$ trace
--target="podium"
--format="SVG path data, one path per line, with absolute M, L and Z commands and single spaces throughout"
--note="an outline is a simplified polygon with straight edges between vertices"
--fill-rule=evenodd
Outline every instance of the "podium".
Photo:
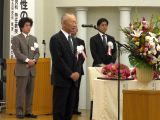
M 123 93 L 123 120 L 160 120 L 160 115 L 159 113 L 160 109 L 160 90 L 155 90 L 157 91 L 151 90 L 124 90 Z
M 51 62 L 49 58 L 40 58 L 37 63 L 36 68 L 36 74 L 34 92 L 33 101 L 33 105 L 32 110 L 33 114 L 39 115 L 42 114 L 51 114 L 52 112 L 52 97 L 53 87 L 51 84 L 50 70 Z M 16 104 L 15 106 L 16 100 L 16 82 L 14 74 L 14 69 L 16 61 L 15 59 L 7 59 L 6 64 L 7 62 L 7 69 L 6 73 L 7 77 L 6 88 L 6 113 L 9 114 L 15 114 L 16 112 Z

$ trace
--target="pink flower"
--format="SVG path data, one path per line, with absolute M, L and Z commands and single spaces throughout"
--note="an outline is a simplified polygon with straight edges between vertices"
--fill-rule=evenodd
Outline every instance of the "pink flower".
M 160 78 L 159 75 L 160 77 L 160 72 L 154 71 L 153 75 L 153 79 L 159 79 Z
M 144 16 L 142 19 L 142 23 L 144 26 L 147 22 Z
M 107 65 L 103 67 L 101 72 L 102 72 L 103 75 L 107 78 L 117 79 L 118 77 L 118 69 L 119 65 L 117 64 L 111 64 Z M 130 75 L 130 71 L 128 67 L 126 65 L 120 64 L 120 77 L 121 79 L 125 79 L 129 77 Z
M 147 52 L 148 50 L 147 46 L 146 48 L 145 46 L 144 52 Z
M 148 30 L 149 26 L 148 24 L 144 24 L 143 27 L 143 31 L 144 31 Z
M 129 25 L 130 29 L 133 29 L 133 24 L 131 22 Z

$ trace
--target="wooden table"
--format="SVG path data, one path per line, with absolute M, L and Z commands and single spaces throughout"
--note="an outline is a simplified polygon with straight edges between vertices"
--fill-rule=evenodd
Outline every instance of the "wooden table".
M 160 90 L 155 90 L 157 91 L 151 90 L 124 90 L 123 93 L 123 120 L 160 120 Z
M 50 63 L 51 63 L 49 58 L 40 58 L 36 66 L 36 76 L 34 92 L 33 103 L 33 109 L 32 107 L 33 114 L 38 114 L 36 115 L 43 114 L 51 114 L 52 112 L 52 96 L 53 88 L 51 84 L 50 69 Z M 16 61 L 15 59 L 7 59 L 7 69 L 6 73 L 7 75 L 6 92 L 6 113 L 9 114 L 15 114 L 15 109 L 16 91 L 16 82 L 14 74 L 14 69 Z

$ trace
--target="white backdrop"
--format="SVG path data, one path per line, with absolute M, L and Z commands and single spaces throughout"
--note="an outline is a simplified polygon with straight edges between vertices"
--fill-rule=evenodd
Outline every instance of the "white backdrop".
M 29 17 L 33 19 L 34 22 L 35 18 L 35 0 L 10 0 L 10 48 L 9 53 L 10 51 L 9 55 L 11 59 L 12 58 L 14 57 L 14 54 L 11 48 L 11 41 L 12 37 L 20 33 L 19 27 L 18 24 L 19 20 L 24 17 Z M 31 34 L 35 35 L 34 34 L 34 27 L 33 25 L 31 32 Z

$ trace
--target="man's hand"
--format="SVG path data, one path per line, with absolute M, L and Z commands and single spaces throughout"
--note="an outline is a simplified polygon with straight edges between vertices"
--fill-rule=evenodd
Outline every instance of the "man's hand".
M 32 60 L 36 63 L 38 61 L 35 59 Z
M 100 67 L 104 67 L 106 65 L 104 64 L 100 64 Z
M 72 76 L 70 76 L 73 81 L 77 81 L 79 79 L 80 75 L 78 72 L 75 72 L 70 75 Z
M 28 68 L 33 66 L 35 63 L 35 61 L 30 59 L 28 62 L 27 66 Z

